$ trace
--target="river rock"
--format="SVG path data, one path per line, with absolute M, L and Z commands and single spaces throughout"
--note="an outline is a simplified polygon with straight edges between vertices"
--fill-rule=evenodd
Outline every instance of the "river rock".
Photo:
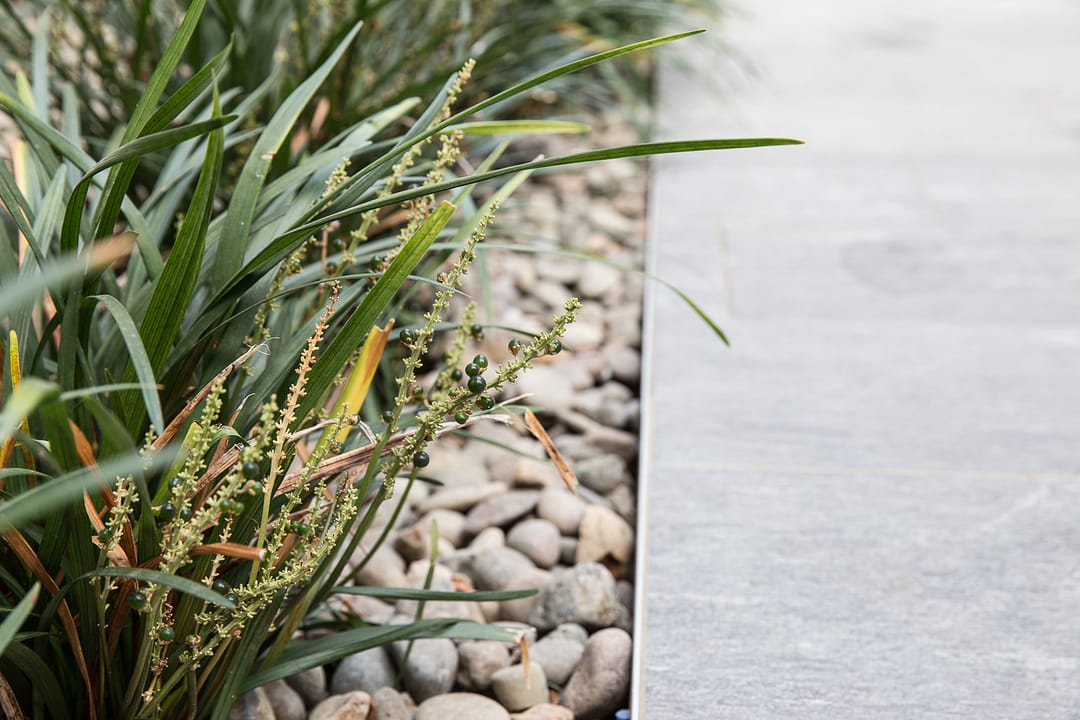
M 562 535 L 576 536 L 585 505 L 581 499 L 564 488 L 551 488 L 541 492 L 537 504 L 536 511 L 538 516 L 552 523 Z
M 530 650 L 530 658 L 542 666 L 549 682 L 560 686 L 565 684 L 579 663 L 583 654 L 588 635 L 582 626 L 570 622 L 559 626 L 539 640 Z
M 396 679 L 396 671 L 385 647 L 380 646 L 348 656 L 341 661 L 334 672 L 330 689 L 331 695 L 342 695 L 356 691 L 362 691 L 371 694 L 383 687 L 394 686 Z
M 441 695 L 425 700 L 417 708 L 414 720 L 509 720 L 509 713 L 496 701 L 479 694 L 458 692 Z
M 474 506 L 466 516 L 464 532 L 469 536 L 474 536 L 484 529 L 491 526 L 503 527 L 508 526 L 534 509 L 539 498 L 539 492 L 534 490 L 510 490 L 498 496 L 490 498 Z
M 596 505 L 591 505 L 584 510 L 579 530 L 579 539 L 576 558 L 577 563 L 591 563 L 612 560 L 620 566 L 627 566 L 632 559 L 634 546 L 634 532 L 629 523 L 612 510 Z
M 525 665 L 515 665 L 498 671 L 491 677 L 491 684 L 497 699 L 507 709 L 513 711 L 522 710 L 548 701 L 547 679 L 541 666 L 535 662 L 529 662 L 527 675 Z
M 470 550 L 481 550 L 493 547 L 501 547 L 505 545 L 505 533 L 501 528 L 495 527 L 490 527 L 484 529 L 474 538 L 467 548 Z
M 438 509 L 442 509 L 459 511 L 466 510 L 476 504 L 490 498 L 502 494 L 506 489 L 506 485 L 499 483 L 488 483 L 480 485 L 473 484 L 443 488 L 424 499 L 416 508 L 421 512 L 427 512 Z
M 536 518 L 529 518 L 519 522 L 510 530 L 506 537 L 507 546 L 523 553 L 539 568 L 547 569 L 555 565 L 559 558 L 559 546 L 560 534 L 559 530 L 554 524 L 547 520 Z
M 400 693 L 392 687 L 384 687 L 372 694 L 372 704 L 376 712 L 376 719 L 381 720 L 412 720 L 412 712 L 405 702 Z
M 275 720 L 307 720 L 307 710 L 301 696 L 283 680 L 277 680 L 262 687 L 273 710 Z
M 563 706 L 550 703 L 544 703 L 534 706 L 520 713 L 513 713 L 509 716 L 511 720 L 575 720 L 573 712 L 568 708 Z
M 458 660 L 457 650 L 452 640 L 441 638 L 415 640 L 407 659 L 404 656 L 408 643 L 404 641 L 395 642 L 390 649 L 402 671 L 405 688 L 415 700 L 421 702 L 433 696 L 450 692 L 457 674 Z
M 264 689 L 260 687 L 242 695 L 230 711 L 229 720 L 276 720 L 274 710 Z
M 509 666 L 511 661 L 509 652 L 504 642 L 481 640 L 463 642 L 458 647 L 459 661 L 458 682 L 464 689 L 480 691 L 487 690 L 491 685 L 491 678 L 494 673 Z
M 371 705 L 371 698 L 369 693 L 357 691 L 338 695 L 332 695 L 315 707 L 310 714 L 309 720 L 367 720 Z
M 615 590 L 615 580 L 608 568 L 596 563 L 585 563 L 568 568 L 555 570 L 550 581 L 540 593 L 534 610 L 528 621 L 541 630 L 549 630 L 563 623 L 574 622 L 589 628 L 599 628 L 609 626 L 616 618 L 620 607 Z
M 616 628 L 607 628 L 596 632 L 589 638 L 581 661 L 562 694 L 562 702 L 574 712 L 577 720 L 607 720 L 623 703 L 629 688 L 630 681 L 632 642 L 629 632 Z
M 388 587 L 403 587 L 406 581 L 404 576 L 405 560 L 390 547 L 384 544 L 377 549 L 368 562 L 355 576 L 355 581 L 357 585 Z M 354 562 L 359 563 L 365 554 L 362 550 L 353 555 Z
M 581 297 L 593 299 L 603 299 L 618 295 L 619 284 L 625 273 L 608 265 L 597 262 L 588 262 L 582 268 L 576 286 Z
M 327 679 L 325 670 L 321 665 L 291 676 L 285 679 L 288 684 L 300 694 L 308 708 L 316 705 L 327 697 Z
M 630 479 L 625 462 L 622 457 L 608 453 L 593 456 L 577 463 L 575 469 L 579 481 L 587 487 L 599 493 L 608 493 L 620 484 Z

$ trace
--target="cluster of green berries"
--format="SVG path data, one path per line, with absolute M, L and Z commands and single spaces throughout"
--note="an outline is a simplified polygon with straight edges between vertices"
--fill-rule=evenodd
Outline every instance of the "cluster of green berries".
M 312 532 L 312 528 L 310 524 L 302 521 L 294 521 L 290 520 L 285 523 L 285 528 L 286 532 L 293 533 L 298 535 L 305 536 Z

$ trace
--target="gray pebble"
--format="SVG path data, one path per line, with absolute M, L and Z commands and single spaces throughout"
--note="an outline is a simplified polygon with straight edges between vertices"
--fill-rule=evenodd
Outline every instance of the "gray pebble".
M 534 611 L 528 620 L 540 630 L 548 630 L 563 623 L 574 622 L 589 628 L 607 627 L 615 620 L 620 606 L 615 591 L 615 581 L 610 571 L 602 565 L 595 563 L 585 563 L 569 568 L 555 570 L 550 581 L 540 593 Z
M 480 550 L 492 547 L 500 547 L 505 545 L 505 533 L 501 528 L 495 527 L 490 527 L 483 530 L 473 538 L 472 542 L 468 546 L 470 550 Z
M 391 687 L 384 687 L 372 694 L 372 703 L 375 709 L 378 720 L 411 720 L 412 712 L 403 699 L 400 692 Z
M 577 283 L 577 288 L 580 295 L 585 298 L 598 299 L 611 299 L 617 297 L 623 272 L 608 265 L 597 262 L 587 262 L 582 268 Z
M 527 675 L 525 665 L 516 665 L 497 671 L 491 678 L 492 688 L 500 704 L 512 711 L 519 711 L 548 701 L 547 680 L 543 669 L 537 662 L 529 662 Z
M 387 587 L 403 587 L 405 582 L 404 572 L 405 566 L 405 560 L 390 547 L 384 544 L 378 548 L 366 565 L 355 575 L 355 582 L 359 585 Z M 361 561 L 365 553 L 360 550 L 352 557 L 357 564 Z
M 460 511 L 465 510 L 482 501 L 500 494 L 505 491 L 506 486 L 498 483 L 487 483 L 483 484 L 473 484 L 443 488 L 424 499 L 416 508 L 421 512 L 426 512 L 437 509 L 455 510 Z
M 604 344 L 605 332 L 603 324 L 596 324 L 581 320 L 579 320 L 567 328 L 564 336 L 564 340 L 567 347 L 576 352 L 581 352 L 599 349 Z
M 574 468 L 580 482 L 590 489 L 600 493 L 607 493 L 613 490 L 620 484 L 630 480 L 630 476 L 626 468 L 626 464 L 622 457 L 612 454 L 606 453 L 592 456 L 575 464 Z
M 506 537 L 507 546 L 523 553 L 538 567 L 542 569 L 547 569 L 555 565 L 559 558 L 559 549 L 560 533 L 558 528 L 548 520 L 536 518 L 528 518 L 517 523 L 509 532 Z
M 503 590 L 512 589 L 515 580 L 536 569 L 527 556 L 516 550 L 503 546 L 496 546 L 473 552 L 457 553 L 445 559 L 450 568 L 469 576 L 478 590 Z
M 576 558 L 576 563 L 593 563 L 611 559 L 624 568 L 632 561 L 634 546 L 634 530 L 625 520 L 612 510 L 596 505 L 590 505 L 585 509 L 579 529 L 579 539 Z
M 268 701 L 273 710 L 275 720 L 307 720 L 307 710 L 303 700 L 299 694 L 283 680 L 277 680 L 262 687 Z
M 358 691 L 373 693 L 381 688 L 394 685 L 396 680 L 396 671 L 385 647 L 376 647 L 365 651 L 348 656 L 341 661 L 334 672 L 330 689 L 331 695 L 340 695 L 351 692 Z
M 356 691 L 343 694 L 330 696 L 314 708 L 310 715 L 309 720 L 367 720 L 371 705 L 371 698 L 368 693 Z
M 405 687 L 414 699 L 421 702 L 436 695 L 450 692 L 457 674 L 458 658 L 457 650 L 452 640 L 442 638 L 416 639 L 406 660 L 404 656 L 408 643 L 403 641 L 394 643 L 391 647 L 391 651 L 401 668 Z
M 563 488 L 551 488 L 542 492 L 539 498 L 536 510 L 538 516 L 552 523 L 562 535 L 577 535 L 579 524 L 586 505 L 580 498 Z
M 485 696 L 473 693 L 458 693 L 441 694 L 421 702 L 416 711 L 414 720 L 509 720 L 509 714 L 499 703 Z
M 636 524 L 636 515 L 637 511 L 636 502 L 636 495 L 630 484 L 623 484 L 618 486 L 605 496 L 611 507 L 615 512 L 632 526 Z
M 542 666 L 549 681 L 560 686 L 566 683 L 581 660 L 588 634 L 579 624 L 563 624 L 544 637 L 530 649 L 530 658 Z
M 463 642 L 458 647 L 459 661 L 458 684 L 465 689 L 477 691 L 487 690 L 491 684 L 491 678 L 494 673 L 509 666 L 511 661 L 510 654 L 504 642 L 482 640 Z
M 616 628 L 607 628 L 597 632 L 589 638 L 581 661 L 562 694 L 562 702 L 574 712 L 577 720 L 607 720 L 624 702 L 629 689 L 632 642 L 629 632 Z
M 628 385 L 635 386 L 640 382 L 641 364 L 641 358 L 640 351 L 633 347 L 623 344 L 607 345 L 604 351 L 605 365 L 609 368 L 614 378 Z
M 443 508 L 438 508 L 427 511 L 414 525 L 421 529 L 427 537 L 430 533 L 433 520 L 436 524 L 439 538 L 446 540 L 455 547 L 459 547 L 463 544 L 465 517 L 461 512 Z
M 244 694 L 235 704 L 229 714 L 229 720 L 276 720 L 274 710 L 264 690 L 260 687 Z
M 484 529 L 492 526 L 505 527 L 532 511 L 539 499 L 539 492 L 534 490 L 511 490 L 499 496 L 493 497 L 474 506 L 466 515 L 465 532 L 467 536 L 474 536 Z
M 324 667 L 318 666 L 292 676 L 285 679 L 288 684 L 301 695 L 307 707 L 313 707 L 327 697 L 327 679 Z

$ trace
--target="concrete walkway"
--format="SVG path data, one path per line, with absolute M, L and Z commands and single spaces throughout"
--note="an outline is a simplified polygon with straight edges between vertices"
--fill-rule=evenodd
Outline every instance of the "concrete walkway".
M 740 16 L 719 31 L 753 67 L 752 77 L 698 38 L 682 43 L 698 73 L 688 79 L 669 61 L 660 75 L 660 138 L 782 136 L 802 138 L 808 145 L 668 158 L 655 162 L 651 204 L 652 270 L 698 298 L 729 333 L 733 346 L 726 350 L 672 293 L 654 287 L 646 312 L 642 592 L 634 704 L 638 720 L 698 718 L 941 718 L 1071 720 L 1080 717 L 1080 78 L 1080 4 L 1072 0 L 824 0 L 813 2 L 742 1 Z

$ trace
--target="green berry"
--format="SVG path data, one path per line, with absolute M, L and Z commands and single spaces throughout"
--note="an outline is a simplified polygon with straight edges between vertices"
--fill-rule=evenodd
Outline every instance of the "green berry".
M 419 468 L 426 467 L 430 462 L 430 457 L 428 453 L 424 451 L 418 451 L 413 456 L 412 460 L 414 467 Z
M 191 520 L 193 516 L 193 510 L 189 507 L 185 507 L 180 510 L 178 514 L 179 518 L 183 521 L 187 521 Z
M 454 368 L 450 374 L 451 379 L 455 381 L 460 381 L 463 377 L 463 371 L 459 368 Z
M 106 543 L 110 542 L 112 538 L 112 534 L 107 528 L 103 528 L 97 532 L 97 537 L 102 543 Z
M 477 354 L 473 359 L 472 363 L 478 366 L 481 370 L 486 369 L 489 365 L 489 361 L 486 355 L 482 354 Z
M 175 631 L 170 626 L 166 626 L 161 628 L 158 634 L 159 639 L 164 642 L 170 642 L 175 639 Z
M 304 522 L 296 522 L 294 525 L 295 532 L 300 535 L 308 535 L 311 531 L 311 527 L 308 523 Z
M 553 355 L 558 354 L 563 350 L 563 345 L 560 339 L 554 338 L 551 342 L 549 352 Z
M 465 367 L 465 374 L 470 377 L 474 377 L 480 375 L 483 369 L 477 364 L 474 362 L 472 363 L 468 363 Z
M 231 602 L 235 605 L 239 599 L 237 593 L 229 593 L 225 594 L 224 599 Z
M 470 334 L 474 336 L 481 335 L 483 334 L 483 329 L 481 325 L 477 324 L 472 324 L 469 329 Z
M 181 483 L 180 478 L 176 477 L 171 477 L 168 482 L 168 488 L 173 489 L 178 488 Z
M 243 502 L 238 500 L 234 500 L 231 504 L 231 508 L 233 513 L 238 514 L 243 513 L 245 506 Z
M 467 386 L 470 392 L 474 394 L 479 394 L 485 390 L 487 386 L 486 380 L 481 376 L 477 375 L 469 379 Z
M 458 411 L 454 416 L 455 421 L 459 424 L 464 424 L 469 420 L 469 416 L 466 412 L 462 412 Z
M 250 460 L 243 463 L 241 469 L 241 473 L 244 478 L 250 480 L 255 480 L 260 478 L 262 474 L 261 468 L 259 464 Z
M 379 270 L 384 262 L 384 258 L 376 255 L 371 258 L 369 262 L 369 266 L 371 270 L 375 271 Z
M 159 521 L 166 522 L 173 520 L 176 516 L 177 512 L 177 507 L 171 502 L 166 502 L 162 504 L 157 513 L 157 518 Z
M 383 422 L 388 423 L 392 422 L 393 418 L 393 410 L 386 410 L 381 413 L 381 418 Z
M 128 603 L 131 609 L 138 611 L 143 609 L 147 606 L 148 602 L 147 596 L 142 591 L 134 591 L 128 595 Z
M 508 349 L 511 354 L 515 356 L 519 354 L 523 346 L 519 339 L 513 338 L 508 343 Z
M 263 483 L 259 481 L 255 481 L 250 484 L 249 488 L 249 492 L 253 495 L 257 496 L 263 494 L 265 487 Z
M 227 593 L 232 587 L 226 582 L 220 579 L 215 579 L 212 585 L 212 589 L 216 592 L 223 594 Z
M 412 395 L 415 400 L 419 401 L 423 399 L 425 393 L 423 387 L 418 385 L 412 389 Z
M 495 407 L 495 400 L 489 395 L 482 395 L 476 399 L 476 404 L 478 408 L 485 411 L 490 410 Z

